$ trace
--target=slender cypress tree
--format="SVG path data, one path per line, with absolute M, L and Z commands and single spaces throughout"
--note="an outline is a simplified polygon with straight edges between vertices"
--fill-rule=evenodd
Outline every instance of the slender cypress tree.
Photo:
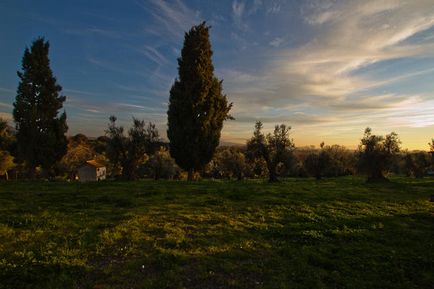
M 63 103 L 66 98 L 60 95 L 61 87 L 57 82 L 51 70 L 48 56 L 49 50 L 49 43 L 42 38 L 38 38 L 32 44 L 30 49 L 26 47 L 22 61 L 22 72 L 17 72 L 20 81 L 17 90 L 16 100 L 14 104 L 13 115 L 16 124 L 17 152 L 19 160 L 24 161 L 29 173 L 30 178 L 34 177 L 35 167 L 40 166 L 48 173 L 52 166 L 65 155 L 67 148 L 67 140 L 65 134 L 67 130 L 66 117 L 65 111 L 59 117 L 59 110 L 63 107 Z
M 233 104 L 228 104 L 226 95 L 222 95 L 222 82 L 214 76 L 214 68 L 212 62 L 212 52 L 209 37 L 209 28 L 204 21 L 201 25 L 193 26 L 185 36 L 184 43 L 178 63 L 179 79 L 176 79 L 170 91 L 170 96 L 168 114 L 168 129 L 167 134 L 170 141 L 170 153 L 180 167 L 188 172 L 188 179 L 192 180 L 193 172 L 203 168 L 212 158 L 219 141 L 224 120 L 232 117 L 228 114 Z

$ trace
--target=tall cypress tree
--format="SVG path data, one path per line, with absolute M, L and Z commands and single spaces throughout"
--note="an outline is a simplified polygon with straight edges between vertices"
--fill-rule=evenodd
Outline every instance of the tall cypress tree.
M 219 141 L 224 120 L 231 118 L 229 114 L 232 104 L 228 104 L 226 95 L 222 95 L 222 82 L 214 76 L 214 68 L 212 62 L 212 52 L 209 37 L 209 28 L 204 21 L 201 25 L 193 26 L 185 36 L 184 43 L 178 63 L 179 79 L 176 79 L 170 91 L 170 96 L 168 114 L 168 129 L 167 134 L 170 141 L 170 153 L 178 165 L 189 173 L 188 178 L 192 180 L 193 172 L 203 168 L 212 158 Z
M 22 71 L 17 73 L 20 80 L 17 90 L 16 100 L 14 104 L 13 115 L 16 125 L 17 149 L 18 159 L 25 162 L 30 177 L 33 177 L 37 166 L 41 166 L 46 173 L 52 168 L 56 161 L 60 160 L 67 150 L 67 140 L 65 134 L 68 128 L 66 122 L 66 114 L 64 111 L 59 117 L 59 110 L 63 107 L 63 103 L 66 98 L 60 95 L 62 88 L 58 84 L 51 70 L 48 56 L 49 50 L 49 43 L 42 38 L 38 38 L 32 44 L 30 49 L 26 47 L 22 61 Z

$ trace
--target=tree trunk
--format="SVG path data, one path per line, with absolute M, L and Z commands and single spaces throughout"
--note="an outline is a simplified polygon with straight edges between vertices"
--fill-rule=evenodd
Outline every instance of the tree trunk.
M 46 179 L 50 180 L 51 178 L 51 176 L 50 169 L 46 168 L 42 168 L 42 175 L 43 179 Z
M 188 172 L 188 179 L 186 180 L 190 181 L 193 181 L 193 177 L 194 171 L 193 169 L 189 169 Z
M 375 171 L 377 172 L 373 172 L 368 178 L 367 182 L 387 182 L 388 180 L 383 174 L 381 171 Z
M 270 173 L 269 176 L 269 182 L 277 182 L 278 180 L 276 174 L 272 173 Z
M 36 168 L 32 166 L 28 168 L 28 173 L 27 171 L 28 177 L 30 180 L 34 180 L 35 178 L 35 176 L 36 172 L 35 174 Z
M 269 182 L 276 182 L 278 181 L 277 177 L 274 166 L 273 168 L 269 168 Z
M 316 180 L 321 180 L 322 176 L 321 175 L 321 171 L 317 169 L 315 175 Z
M 278 181 L 276 173 L 276 166 L 267 158 L 266 157 L 267 166 L 269 174 L 269 182 L 276 182 Z

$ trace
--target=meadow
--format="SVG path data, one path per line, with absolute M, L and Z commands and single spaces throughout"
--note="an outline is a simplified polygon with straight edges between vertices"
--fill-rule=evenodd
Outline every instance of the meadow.
M 82 184 L 55 182 L 0 182 L 0 288 L 91 288 L 95 289 L 122 288 L 381 288 L 434 288 L 434 203 L 430 202 L 430 197 L 434 192 L 434 178 L 416 179 L 394 177 L 389 183 L 368 184 L 360 177 L 343 177 L 318 181 L 311 179 L 289 179 L 273 184 L 261 180 L 233 181 L 219 181 L 205 180 L 196 182 L 174 181 L 103 182 Z

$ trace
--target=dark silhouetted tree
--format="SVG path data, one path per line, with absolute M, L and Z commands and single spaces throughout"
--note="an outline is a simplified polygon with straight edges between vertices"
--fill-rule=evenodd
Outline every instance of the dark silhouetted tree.
M 124 134 L 124 128 L 121 126 L 117 126 L 116 122 L 117 118 L 114 116 L 110 116 L 109 121 L 108 129 L 106 131 L 107 141 L 107 145 L 106 154 L 112 166 L 111 170 L 113 175 L 117 176 L 122 174 L 122 168 L 125 164 L 127 157 L 127 139 Z
M 71 138 L 67 141 L 74 144 L 89 144 L 89 140 L 87 136 L 83 134 L 79 133 L 71 137 L 69 137 Z
M 62 157 L 60 164 L 62 171 L 66 172 L 70 179 L 74 179 L 76 172 L 77 168 L 85 162 L 85 161 L 93 159 L 96 157 L 96 153 L 90 144 L 88 138 L 82 134 L 78 134 L 68 139 L 67 153 Z
M 262 158 L 266 163 L 270 182 L 278 181 L 276 169 L 278 165 L 290 161 L 292 153 L 295 147 L 292 139 L 289 138 L 289 132 L 291 128 L 283 124 L 275 126 L 273 134 L 268 134 L 265 136 L 262 132 L 262 124 L 259 120 L 255 125 L 254 135 L 247 143 L 247 153 L 250 158 Z
M 407 153 L 405 156 L 405 167 L 406 175 L 409 176 L 413 176 L 417 178 L 422 178 L 427 172 L 431 164 L 430 155 L 425 152 L 417 152 L 415 153 Z
M 320 144 L 320 150 L 312 150 L 308 152 L 305 158 L 303 158 L 303 172 L 306 172 L 308 175 L 313 176 L 317 179 L 321 179 L 323 177 L 334 177 L 353 174 L 354 170 L 355 162 L 354 152 L 345 148 L 345 147 L 337 145 L 325 145 L 324 142 Z
M 108 140 L 109 140 L 107 136 L 100 136 L 94 140 L 90 141 L 90 142 L 92 146 L 95 151 L 96 152 L 103 155 L 106 154 L 107 144 Z
M 434 169 L 434 140 L 433 138 L 429 144 L 428 142 L 429 148 L 430 146 L 431 160 L 431 165 Z
M 28 170 L 29 176 L 33 178 L 36 166 L 41 166 L 45 172 L 49 172 L 55 163 L 61 159 L 65 154 L 67 149 L 67 140 L 65 134 L 68 128 L 66 122 L 66 114 L 64 111 L 59 117 L 59 110 L 62 109 L 65 96 L 60 96 L 61 87 L 57 82 L 51 70 L 48 56 L 49 50 L 49 43 L 42 38 L 39 38 L 33 42 L 31 47 L 25 49 L 24 55 L 22 61 L 22 71 L 17 73 L 20 80 L 17 91 L 16 100 L 14 104 L 13 116 L 16 124 L 17 154 L 18 158 L 23 161 Z
M 124 134 L 124 130 L 122 126 L 116 126 L 116 116 L 111 116 L 109 126 L 106 132 L 108 138 L 107 147 L 107 156 L 114 167 L 114 171 L 122 175 L 122 178 L 128 180 L 133 180 L 138 178 L 139 167 L 145 163 L 148 159 L 148 155 L 154 153 L 160 141 L 158 132 L 154 124 L 150 123 L 146 126 L 144 121 L 133 118 L 133 125 L 128 132 L 128 138 Z
M 148 160 L 148 154 L 153 153 L 147 149 L 154 145 L 150 141 L 151 139 L 154 140 L 154 137 L 150 138 L 149 133 L 155 134 L 158 138 L 158 131 L 156 131 L 154 125 L 150 124 L 154 129 L 152 130 L 147 130 L 144 121 L 133 118 L 133 125 L 128 132 L 127 153 L 126 155 L 127 157 L 123 167 L 123 174 L 124 178 L 130 180 L 134 180 L 138 178 L 138 172 L 139 166 Z
M 330 156 L 328 152 L 324 147 L 324 143 L 323 141 L 320 145 L 320 151 L 318 152 L 313 152 L 308 155 L 305 160 L 304 164 L 306 169 L 309 174 L 313 176 L 318 180 L 320 180 L 324 175 L 324 173 L 327 167 L 331 165 L 331 160 Z
M 229 114 L 232 104 L 228 104 L 226 95 L 222 95 L 222 82 L 214 76 L 214 68 L 212 62 L 212 52 L 209 37 L 209 27 L 204 23 L 194 26 L 185 35 L 184 43 L 178 63 L 179 78 L 175 80 L 170 92 L 168 115 L 168 129 L 167 134 L 170 141 L 170 153 L 180 167 L 188 172 L 188 179 L 192 180 L 194 171 L 202 169 L 212 158 L 219 141 L 224 120 L 231 118 Z
M 315 177 L 318 181 L 319 180 L 324 176 L 324 172 L 327 167 L 330 166 L 330 156 L 326 150 L 324 148 L 324 143 L 323 141 L 320 145 L 321 150 L 318 152 L 313 152 L 308 155 L 305 160 L 304 163 L 306 170 L 310 175 Z
M 388 170 L 394 158 L 400 151 L 400 141 L 397 134 L 393 132 L 385 136 L 373 135 L 370 128 L 366 128 L 364 135 L 359 146 L 358 161 L 359 170 L 368 175 L 368 181 L 378 181 L 387 180 L 384 175 Z

